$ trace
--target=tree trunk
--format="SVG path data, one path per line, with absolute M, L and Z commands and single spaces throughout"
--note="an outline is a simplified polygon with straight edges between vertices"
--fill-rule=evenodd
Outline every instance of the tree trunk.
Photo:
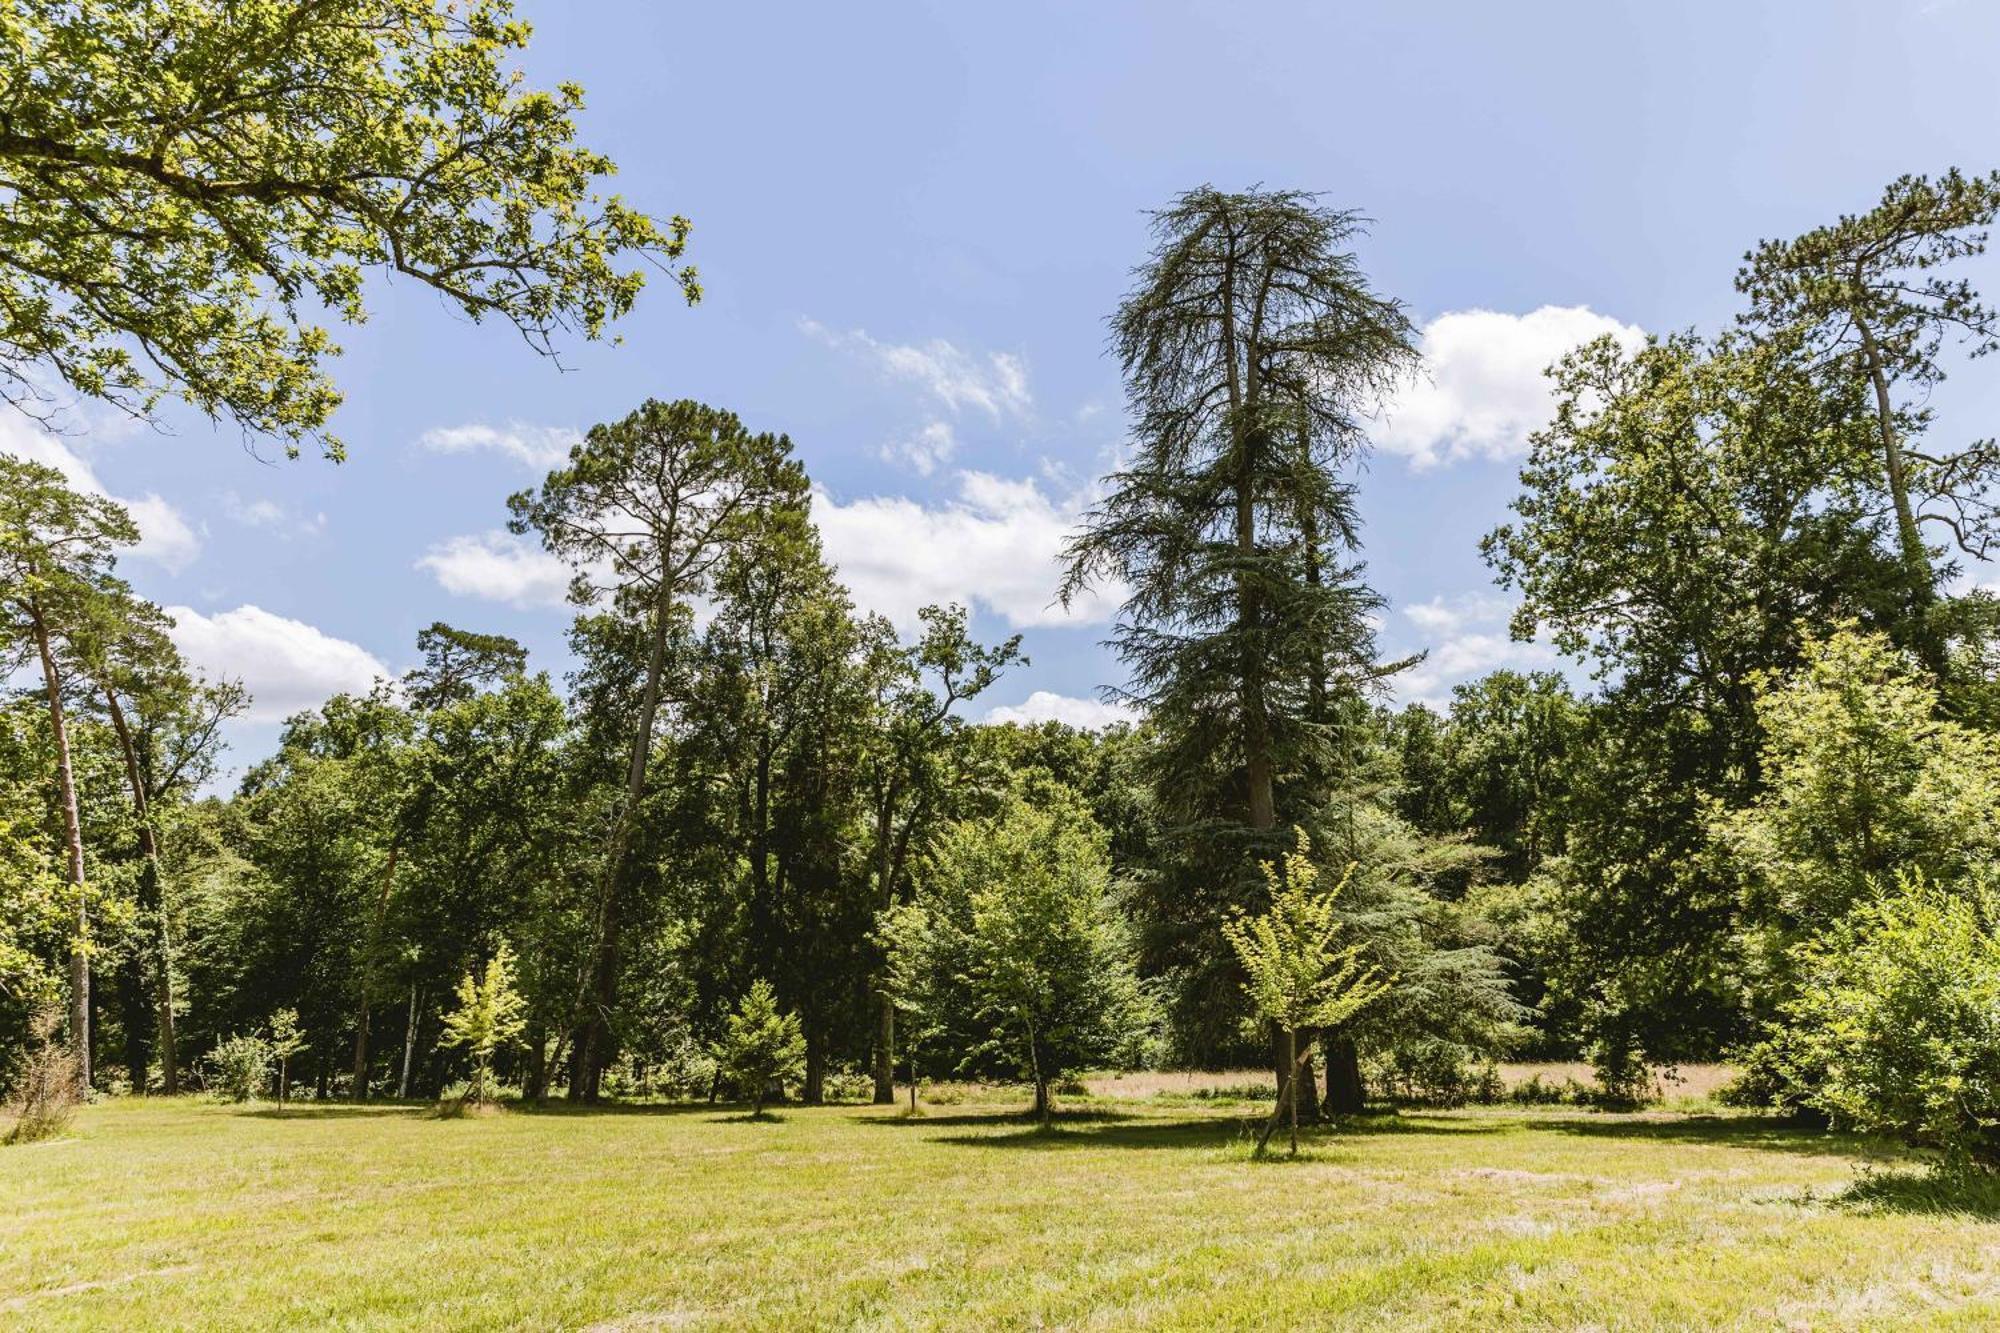
M 1329 1115 L 1356 1115 L 1365 1109 L 1365 1089 L 1360 1070 L 1357 1047 L 1351 1037 L 1331 1037 L 1325 1042 L 1326 1058 L 1326 1088 L 1325 1109 Z
M 546 1099 L 548 1062 L 547 1033 L 538 1022 L 530 1031 L 528 1039 L 528 1060 L 523 1089 L 524 1097 L 530 1102 L 539 1103 Z
M 892 1105 L 895 1101 L 893 1072 L 895 1024 L 894 1003 L 881 989 L 879 977 L 871 984 L 876 1008 L 876 1031 L 873 1053 L 873 1104 Z M 896 791 L 892 784 L 876 813 L 876 868 L 878 909 L 885 911 L 893 905 L 892 856 L 890 835 Z
M 392 838 L 359 972 L 359 989 L 356 1032 L 353 1059 L 353 1096 L 356 1101 L 366 1101 L 368 1096 L 369 1052 L 373 966 L 390 897 L 400 849 L 399 839 Z
M 803 1104 L 811 1106 L 824 1105 L 824 1082 L 826 1059 L 825 1038 L 816 1023 L 808 1026 L 806 1034 L 805 1061 L 805 1073 L 801 1096 Z
M 1290 1151 L 1295 1156 L 1298 1150 L 1299 1115 L 1298 1110 L 1299 1066 L 1296 1049 L 1296 1030 L 1288 1028 L 1285 1032 L 1285 1051 L 1288 1074 L 1285 1085 L 1285 1101 L 1289 1117 Z
M 1917 637 L 1913 647 L 1920 660 L 1939 682 L 1944 681 L 1948 665 L 1944 643 L 1929 619 L 1935 600 L 1935 577 L 1909 494 L 1906 460 L 1894 426 L 1893 407 L 1880 349 L 1867 323 L 1856 314 L 1854 321 L 1862 346 L 1876 402 L 1878 431 L 1883 455 L 1884 469 L 1895 517 L 1900 558 L 1909 586 L 1910 603 Z
M 654 612 L 654 630 L 642 693 L 640 713 L 629 765 L 625 797 L 611 828 L 600 876 L 594 955 L 589 980 L 577 1016 L 577 1074 L 572 1079 L 568 1094 L 571 1100 L 595 1103 L 599 1099 L 601 1071 L 609 1049 L 609 1016 L 615 998 L 620 918 L 618 898 L 631 828 L 643 795 L 659 704 L 673 591 L 671 583 L 663 583 Z
M 417 985 L 412 981 L 406 1026 L 406 1036 L 397 1095 L 399 1100 L 408 1098 L 410 1085 L 413 1051 L 417 1033 L 418 999 L 419 993 Z
M 127 973 L 127 1052 L 134 1093 L 145 1093 L 147 1059 L 144 1032 L 154 1026 L 164 1095 L 178 1093 L 178 1074 L 173 1008 L 171 932 L 164 902 L 164 884 L 156 834 L 150 818 L 150 803 L 131 730 L 116 691 L 106 684 L 102 690 L 120 749 L 133 805 L 142 862 L 137 897 L 142 923 L 153 927 L 154 959 L 153 1013 L 147 1014 L 144 1007 L 144 961 L 135 949 Z
M 65 712 L 62 701 L 60 680 L 46 621 L 37 602 L 29 602 L 31 626 L 43 672 L 57 765 L 57 776 L 63 823 L 66 868 L 76 896 L 76 933 L 69 959 L 70 997 L 70 1041 L 79 1065 L 81 1085 L 88 1090 L 91 1082 L 91 975 L 89 949 L 89 917 L 85 890 L 86 880 L 80 821 Z

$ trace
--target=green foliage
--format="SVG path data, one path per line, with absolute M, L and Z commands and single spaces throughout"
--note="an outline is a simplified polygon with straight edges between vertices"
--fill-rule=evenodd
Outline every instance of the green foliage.
M 1918 872 L 1931 882 L 1953 887 L 1990 864 L 2000 848 L 2000 740 L 1940 716 L 1937 690 L 1884 636 L 1864 632 L 1851 622 L 1805 644 L 1803 665 L 1791 674 L 1759 676 L 1757 706 L 1765 737 L 1760 756 L 1765 786 L 1755 802 L 1733 811 L 1715 810 L 1712 829 L 1718 851 L 1745 882 L 1751 922 L 1789 935 L 1820 928 L 1898 871 Z
M 308 1047 L 307 1039 L 299 1024 L 296 1009 L 282 1008 L 274 1013 L 270 1021 L 269 1058 L 278 1063 L 278 1098 L 281 1106 L 289 1099 L 289 1061 Z
M 760 1115 L 773 1086 L 795 1081 L 804 1073 L 805 1039 L 796 1015 L 779 1010 L 775 992 L 767 981 L 756 979 L 728 1019 L 714 1055 L 730 1084 L 753 1104 L 753 1115 Z
M 216 1043 L 206 1058 L 207 1083 L 211 1090 L 229 1101 L 242 1102 L 255 1099 L 269 1077 L 272 1055 L 269 1040 L 255 1031 L 232 1036 Z
M 1914 873 L 1897 878 L 1894 888 L 1860 901 L 1818 936 L 1794 947 L 1798 992 L 1786 1002 L 1771 1041 L 1777 1066 L 1788 1084 L 1788 1100 L 1819 1109 L 1847 1127 L 1903 1138 L 1938 1150 L 1946 1168 L 2000 1165 L 2000 956 L 1990 895 L 1954 893 Z
M 566 331 L 597 339 L 633 305 L 648 261 L 674 274 L 689 301 L 699 292 L 692 270 L 675 271 L 689 232 L 684 218 L 665 227 L 596 189 L 613 164 L 574 140 L 583 91 L 567 82 L 548 92 L 523 86 L 514 60 L 530 33 L 504 0 L 244 4 L 194 0 L 140 6 L 11 0 L 0 11 L 0 39 L 13 66 L 36 76 L 12 81 L 0 106 L 0 189 L 13 202 L 0 224 L 0 295 L 13 315 L 0 338 L 0 371 L 16 400 L 36 397 L 35 377 L 51 373 L 77 392 L 147 413 L 164 393 L 288 442 L 318 439 L 339 455 L 323 427 L 340 399 L 321 368 L 338 350 L 311 312 L 360 323 L 366 273 L 386 272 L 427 285 L 471 320 L 505 320 L 543 353 Z
M 499 942 L 479 975 L 469 972 L 462 977 L 455 992 L 459 1007 L 443 1016 L 442 1044 L 463 1047 L 474 1057 L 475 1073 L 463 1100 L 484 1104 L 495 1100 L 497 1092 L 493 1079 L 492 1063 L 495 1053 L 511 1045 L 523 1031 L 525 1002 L 514 987 L 512 951 L 505 941 Z
M 1038 1115 L 1051 1113 L 1050 1088 L 1068 1073 L 1094 1065 L 1126 1063 L 1138 1057 L 1155 1020 L 1152 1000 L 1138 979 L 1130 930 L 1112 895 L 1103 835 L 1073 794 L 1053 786 L 1010 796 L 993 815 L 961 822 L 941 832 L 922 872 L 916 904 L 887 914 L 882 925 L 891 993 L 961 1057 L 960 1068 L 969 1071 L 985 1060 L 1034 1083 Z
M 1270 898 L 1269 908 L 1255 916 L 1240 914 L 1225 923 L 1222 930 L 1246 976 L 1242 986 L 1256 1017 L 1295 1033 L 1302 1029 L 1336 1027 L 1391 990 L 1392 979 L 1384 979 L 1362 961 L 1359 943 L 1337 943 L 1343 932 L 1336 906 L 1347 879 L 1322 892 L 1315 889 L 1319 873 L 1304 832 L 1298 832 L 1295 848 L 1280 861 L 1261 863 Z

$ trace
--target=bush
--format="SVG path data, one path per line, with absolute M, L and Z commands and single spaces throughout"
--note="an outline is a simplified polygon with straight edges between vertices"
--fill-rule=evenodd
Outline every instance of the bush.
M 1888 1134 L 1938 1151 L 1947 1170 L 2000 1165 L 2000 943 L 1991 932 L 1989 904 L 1946 892 L 1912 875 L 1900 879 L 1896 890 L 1858 904 L 1820 937 L 1790 951 L 1800 979 L 1797 996 L 1785 1004 L 1769 1045 L 1792 1100 L 1825 1113 L 1834 1123 L 1861 1131 Z
M 1597 1087 L 1566 1075 L 1559 1081 L 1552 1079 L 1545 1081 L 1542 1074 L 1538 1072 L 1506 1091 L 1505 1100 L 1516 1105 L 1535 1106 L 1587 1106 L 1599 1104 L 1602 1096 Z
M 824 1099 L 829 1103 L 866 1103 L 872 1101 L 874 1088 L 872 1075 L 858 1067 L 844 1066 L 828 1070 L 824 1077 L 823 1088 Z
M 206 1082 L 210 1089 L 231 1102 L 244 1102 L 255 1099 L 269 1076 L 272 1058 L 270 1044 L 260 1035 L 254 1032 L 230 1037 L 218 1043 L 205 1060 Z
M 1474 1059 L 1469 1049 L 1460 1043 L 1430 1039 L 1415 1039 L 1367 1060 L 1366 1081 L 1398 1102 L 1453 1108 L 1471 1103 L 1488 1104 L 1501 1100 L 1504 1085 L 1492 1061 Z
M 56 1038 L 62 1020 L 60 1010 L 52 1006 L 38 1011 L 31 1020 L 31 1032 L 37 1044 L 23 1062 L 15 1095 L 9 1107 L 16 1119 L 4 1140 L 9 1143 L 29 1143 L 54 1137 L 67 1129 L 85 1096 L 81 1065 L 71 1047 Z

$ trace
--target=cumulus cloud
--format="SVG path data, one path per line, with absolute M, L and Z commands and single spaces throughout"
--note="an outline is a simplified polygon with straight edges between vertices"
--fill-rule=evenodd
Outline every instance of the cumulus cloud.
M 1441 706 L 1449 702 L 1453 686 L 1503 668 L 1525 671 L 1561 668 L 1562 659 L 1552 645 L 1539 641 L 1519 642 L 1510 637 L 1507 626 L 1515 604 L 1493 594 L 1480 592 L 1416 603 L 1402 609 L 1400 616 L 1417 629 L 1415 647 L 1429 649 L 1424 662 L 1392 679 L 1391 685 L 1400 700 Z
M 418 446 L 434 452 L 445 453 L 495 452 L 538 470 L 552 469 L 566 461 L 571 448 L 582 439 L 581 433 L 571 428 L 513 422 L 501 427 L 480 423 L 432 428 L 419 436 Z
M 181 605 L 166 608 L 175 623 L 170 637 L 187 660 L 209 677 L 240 680 L 252 697 L 245 719 L 252 722 L 277 722 L 301 710 L 317 706 L 336 693 L 367 690 L 376 679 L 390 676 L 387 666 L 355 643 L 330 636 L 313 626 L 248 604 L 210 616 Z
M 1378 449 L 1407 456 L 1415 467 L 1426 467 L 1470 457 L 1505 458 L 1525 453 L 1528 433 L 1545 425 L 1554 413 L 1552 386 L 1543 372 L 1570 349 L 1608 333 L 1629 350 L 1644 343 L 1644 330 L 1581 307 L 1545 306 L 1522 316 L 1478 309 L 1444 314 L 1425 325 L 1420 340 L 1424 370 L 1382 406 L 1382 420 L 1370 436 Z
M 131 554 L 162 567 L 170 573 L 179 573 L 199 555 L 203 541 L 177 508 L 153 491 L 134 497 L 115 496 L 99 481 L 92 466 L 60 439 L 12 410 L 0 412 L 0 451 L 56 469 L 73 489 L 113 500 L 125 508 L 139 529 L 140 539 Z
M 953 413 L 975 407 L 997 421 L 1004 415 L 1025 416 L 1033 406 L 1025 362 L 1019 357 L 1002 351 L 976 356 L 941 338 L 918 344 L 882 343 L 861 329 L 837 331 L 809 318 L 798 321 L 800 331 L 825 345 L 863 357 L 889 377 L 914 383 Z
M 1067 696 L 1046 690 L 1036 690 L 1019 704 L 996 706 L 986 713 L 984 720 L 990 723 L 1012 723 L 1031 725 L 1051 720 L 1082 729 L 1100 730 L 1116 723 L 1136 720 L 1136 713 L 1125 704 L 1092 698 Z
M 572 572 L 564 562 L 530 541 L 499 529 L 482 533 L 457 536 L 432 546 L 416 563 L 416 568 L 430 572 L 440 585 L 453 594 L 506 603 L 521 609 L 564 605 Z
M 920 475 L 928 477 L 956 452 L 957 442 L 950 424 L 942 421 L 931 421 L 914 436 L 886 445 L 879 451 L 884 462 L 907 464 Z
M 1016 628 L 1100 623 L 1109 619 L 1122 599 L 1122 588 L 1104 588 L 1081 598 L 1067 611 L 1054 601 L 1061 570 L 1061 549 L 1087 501 L 1084 493 L 1053 499 L 1033 480 L 1008 480 L 984 472 L 959 472 L 956 498 L 932 507 L 904 497 L 869 497 L 842 503 L 820 493 L 813 510 L 829 556 L 862 609 L 882 613 L 904 629 L 915 625 L 921 605 L 952 602 L 985 608 Z

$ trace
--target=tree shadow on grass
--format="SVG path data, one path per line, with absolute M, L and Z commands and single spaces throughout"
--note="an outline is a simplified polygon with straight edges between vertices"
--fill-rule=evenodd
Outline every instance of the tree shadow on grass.
M 577 1103 L 555 1098 L 539 1103 L 525 1101 L 505 1103 L 509 1111 L 532 1116 L 553 1118 L 640 1117 L 667 1117 L 712 1114 L 731 1108 L 732 1103 L 686 1102 L 619 1102 Z M 741 1109 L 747 1112 L 748 1104 L 744 1102 Z
M 1864 1212 L 1959 1217 L 1991 1222 L 2000 1219 L 2000 1178 L 1990 1174 L 1952 1175 L 1925 1170 L 1864 1171 L 1858 1180 L 1826 1202 Z
M 307 1121 L 340 1120 L 371 1120 L 395 1117 L 417 1118 L 431 1110 L 431 1103 L 390 1102 L 386 1103 L 326 1103 L 292 1104 L 282 1107 L 270 1103 L 236 1109 L 233 1113 L 246 1118 Z
M 1672 1119 L 1643 1116 L 1579 1114 L 1572 1116 L 1530 1118 L 1522 1122 L 1527 1129 L 1586 1137 L 1732 1147 L 1819 1156 L 1836 1155 L 1871 1157 L 1883 1155 L 1882 1146 L 1861 1138 L 1831 1132 L 1773 1116 L 1677 1116 Z
M 899 1122 L 908 1125 L 983 1126 L 998 1130 L 1013 1127 L 1015 1132 L 940 1135 L 936 1142 L 974 1147 L 1059 1150 L 1080 1148 L 1211 1149 L 1252 1142 L 1262 1130 L 1267 1116 L 1213 1115 L 1175 1118 L 1095 1110 L 1059 1115 L 1049 1128 L 1015 1115 L 958 1116 Z M 1469 1135 L 1501 1132 L 1505 1125 L 1460 1118 L 1418 1115 L 1368 1115 L 1301 1127 L 1301 1141 L 1310 1149 L 1341 1145 L 1383 1135 L 1422 1134 Z M 1285 1130 L 1280 1129 L 1266 1158 L 1285 1156 Z

